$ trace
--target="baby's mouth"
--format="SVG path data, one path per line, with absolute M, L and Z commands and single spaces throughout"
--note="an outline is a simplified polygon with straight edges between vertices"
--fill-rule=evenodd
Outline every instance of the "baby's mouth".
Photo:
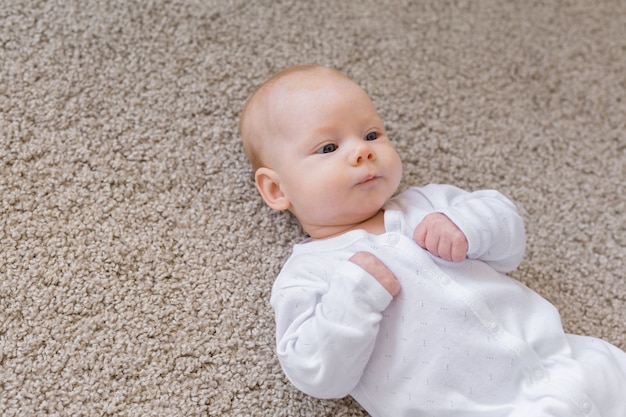
M 374 181 L 380 177 L 377 175 L 368 175 L 360 180 L 358 183 L 358 185 L 362 184 L 366 184 L 370 182 Z

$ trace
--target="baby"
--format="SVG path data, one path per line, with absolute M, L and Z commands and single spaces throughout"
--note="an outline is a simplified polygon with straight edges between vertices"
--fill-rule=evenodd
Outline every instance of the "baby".
M 366 92 L 339 71 L 319 66 L 298 66 L 285 69 L 268 80 L 251 96 L 242 113 L 240 126 L 244 147 L 254 170 L 257 188 L 266 204 L 276 210 L 290 210 L 310 237 L 296 245 L 274 284 L 270 301 L 276 316 L 277 355 L 289 380 L 303 392 L 322 399 L 352 395 L 372 416 L 489 416 L 493 417 L 584 416 L 626 417 L 626 353 L 600 339 L 564 334 L 557 309 L 539 295 L 504 274 L 519 265 L 525 248 L 524 225 L 514 205 L 500 193 L 490 190 L 468 192 L 449 185 L 429 185 L 408 190 L 394 197 L 402 176 L 402 163 L 386 134 L 383 124 Z

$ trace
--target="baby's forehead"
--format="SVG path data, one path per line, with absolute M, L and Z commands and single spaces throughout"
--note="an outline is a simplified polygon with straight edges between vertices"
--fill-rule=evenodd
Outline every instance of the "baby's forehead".
M 275 127 L 279 127 L 287 119 L 298 117 L 303 113 L 309 115 L 327 111 L 330 107 L 341 108 L 354 105 L 354 103 L 371 102 L 369 95 L 359 85 L 343 74 L 335 70 L 324 68 L 288 74 L 280 79 L 274 80 L 274 84 L 268 87 L 261 105 L 265 120 Z
M 307 108 L 312 105 L 316 107 L 315 103 L 317 99 L 326 100 L 330 92 L 333 96 L 339 93 L 338 84 L 347 85 L 350 90 L 358 91 L 368 98 L 367 94 L 356 83 L 339 71 L 324 67 L 313 67 L 280 73 L 271 78 L 258 90 L 251 107 L 255 110 L 250 112 L 255 114 L 254 120 L 257 128 L 263 127 L 266 131 L 269 127 L 278 128 L 289 114 L 293 115 L 291 111 L 308 111 Z M 341 91 L 346 91 L 342 86 Z
M 283 95 L 287 95 L 291 93 L 307 91 L 314 91 L 330 83 L 341 81 L 345 81 L 353 83 L 350 79 L 338 71 L 329 68 L 321 67 L 291 72 L 278 76 L 276 79 L 272 80 L 269 86 L 270 94 Z

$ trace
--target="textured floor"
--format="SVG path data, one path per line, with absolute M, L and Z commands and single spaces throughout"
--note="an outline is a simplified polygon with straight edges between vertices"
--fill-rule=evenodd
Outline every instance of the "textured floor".
M 265 209 L 255 191 L 236 131 L 239 110 L 256 85 L 273 72 L 289 64 L 311 62 L 336 66 L 369 90 L 405 163 L 403 187 L 431 182 L 452 183 L 469 189 L 497 188 L 516 201 L 528 227 L 528 250 L 523 264 L 512 275 L 548 298 L 560 309 L 566 331 L 600 336 L 626 349 L 626 4 L 622 1 L 447 1 L 353 0 L 109 1 L 81 0 L 54 1 L 0 0 L 0 408 L 3 416 L 57 415 L 64 416 L 365 416 L 353 400 L 321 401 L 303 396 L 287 383 L 274 356 L 273 319 L 268 300 L 272 279 L 302 233 L 290 216 Z

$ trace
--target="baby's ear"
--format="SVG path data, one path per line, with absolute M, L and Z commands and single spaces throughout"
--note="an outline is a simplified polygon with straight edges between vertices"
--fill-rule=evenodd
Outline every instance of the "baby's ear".
M 262 167 L 255 172 L 255 182 L 260 194 L 267 205 L 274 210 L 285 210 L 290 207 L 290 203 L 280 186 L 280 179 L 277 173 L 270 168 Z

